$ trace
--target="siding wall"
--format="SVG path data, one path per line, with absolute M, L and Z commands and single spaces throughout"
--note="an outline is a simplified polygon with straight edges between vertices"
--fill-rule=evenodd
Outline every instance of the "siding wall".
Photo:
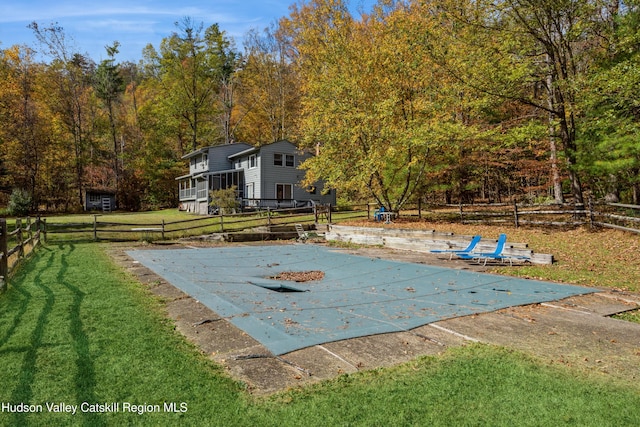
M 254 153 L 256 157 L 256 168 L 249 168 L 249 161 L 250 155 L 243 157 L 242 162 L 242 166 L 245 170 L 245 186 L 248 184 L 253 183 L 254 189 L 254 193 L 253 198 L 260 198 L 264 197 L 261 188 L 261 182 L 260 171 L 262 167 L 262 161 L 261 156 L 259 152 Z
M 209 171 L 219 171 L 228 170 L 233 168 L 233 164 L 229 161 L 228 156 L 253 148 L 249 145 L 244 143 L 236 143 L 234 144 L 230 144 L 212 147 L 209 148 Z
M 302 156 L 295 146 L 287 141 L 281 141 L 261 147 L 261 160 L 262 164 L 261 191 L 262 197 L 268 199 L 276 199 L 276 184 L 294 184 L 293 194 L 293 198 L 302 200 L 309 199 L 309 194 L 297 185 L 304 177 L 304 171 L 297 169 L 301 162 L 309 156 Z M 294 167 L 278 166 L 274 166 L 274 154 L 294 154 Z

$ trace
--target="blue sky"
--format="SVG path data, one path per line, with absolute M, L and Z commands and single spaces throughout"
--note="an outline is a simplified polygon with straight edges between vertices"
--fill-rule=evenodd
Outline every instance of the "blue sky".
M 157 49 L 162 38 L 170 36 L 176 30 L 175 23 L 185 17 L 191 17 L 195 23 L 204 23 L 205 28 L 215 23 L 235 40 L 238 49 L 242 49 L 242 37 L 252 28 L 263 29 L 281 17 L 289 14 L 289 7 L 294 0 L 136 0 L 105 0 L 101 1 L 85 0 L 3 0 L 0 4 L 0 50 L 16 44 L 25 44 L 38 49 L 32 30 L 26 27 L 33 21 L 44 27 L 56 23 L 64 28 L 65 35 L 72 39 L 77 51 L 88 54 L 96 63 L 107 57 L 105 47 L 117 40 L 120 44 L 120 52 L 117 57 L 117 61 L 138 61 L 142 56 L 142 49 L 151 42 Z M 354 11 L 360 6 L 374 4 L 373 0 L 350 0 Z

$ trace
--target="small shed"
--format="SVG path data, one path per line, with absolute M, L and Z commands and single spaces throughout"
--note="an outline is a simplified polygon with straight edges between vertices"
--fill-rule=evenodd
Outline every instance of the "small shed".
M 84 211 L 100 210 L 104 212 L 110 212 L 116 209 L 116 192 L 108 189 L 85 189 Z

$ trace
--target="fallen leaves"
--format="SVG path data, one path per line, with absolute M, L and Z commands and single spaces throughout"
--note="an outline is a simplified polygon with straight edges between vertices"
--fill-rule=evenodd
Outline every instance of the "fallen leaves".
M 301 271 L 297 272 L 293 271 L 287 271 L 276 274 L 278 275 L 271 276 L 268 278 L 275 280 L 293 281 L 298 282 L 318 281 L 323 279 L 325 275 L 323 271 L 313 270 L 309 271 Z

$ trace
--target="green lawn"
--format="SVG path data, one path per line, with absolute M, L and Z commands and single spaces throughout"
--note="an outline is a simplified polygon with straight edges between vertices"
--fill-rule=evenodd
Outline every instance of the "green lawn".
M 421 358 L 401 366 L 349 375 L 303 389 L 286 392 L 267 398 L 252 398 L 218 366 L 210 361 L 178 334 L 163 314 L 161 302 L 110 261 L 101 244 L 51 244 L 37 250 L 34 257 L 21 268 L 0 300 L 0 405 L 21 404 L 42 405 L 42 412 L 30 413 L 0 412 L 0 425 L 88 425 L 191 425 L 195 426 L 402 425 L 640 425 L 640 386 L 618 383 L 610 378 L 570 370 L 566 367 L 552 367 L 523 354 L 492 346 L 476 345 L 450 350 L 441 356 Z M 47 404 L 62 403 L 86 409 L 107 409 L 88 405 L 119 402 L 119 413 L 78 412 L 74 415 L 48 411 Z M 160 412 L 137 413 L 128 405 L 159 405 Z M 164 403 L 174 402 L 187 412 L 164 412 Z

